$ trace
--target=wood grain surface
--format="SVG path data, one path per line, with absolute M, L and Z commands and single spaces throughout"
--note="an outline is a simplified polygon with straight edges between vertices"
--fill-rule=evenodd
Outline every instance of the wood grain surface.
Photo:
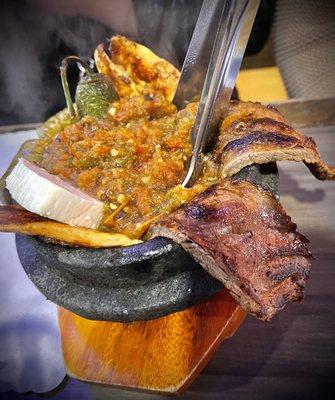
M 172 314 L 155 320 L 130 323 L 118 323 L 91 321 L 78 316 L 64 309 L 59 308 L 59 320 L 61 332 L 64 358 L 69 375 L 82 380 L 106 384 L 148 390 L 168 392 L 179 392 L 185 390 L 198 374 L 222 340 L 232 335 L 245 317 L 245 313 L 233 300 L 227 290 L 223 289 L 218 293 L 208 300 L 186 310 Z

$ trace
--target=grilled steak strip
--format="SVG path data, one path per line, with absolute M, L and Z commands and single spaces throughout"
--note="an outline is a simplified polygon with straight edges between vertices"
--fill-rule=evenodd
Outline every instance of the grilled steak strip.
M 245 167 L 254 163 L 259 164 L 267 163 L 273 161 L 289 160 L 290 161 L 303 161 L 314 175 L 321 180 L 335 180 L 335 168 L 328 165 L 321 159 L 318 153 L 315 141 L 311 138 L 303 135 L 285 123 L 283 118 L 279 112 L 275 109 L 265 107 L 258 103 L 245 102 L 245 103 L 232 101 L 228 115 L 221 125 L 219 142 L 215 150 L 215 159 L 222 163 L 222 177 L 228 177 L 233 175 Z
M 162 236 L 172 239 L 178 243 L 196 259 L 206 271 L 223 283 L 243 309 L 263 320 L 268 320 L 289 301 L 303 299 L 305 283 L 309 273 L 311 255 L 307 247 L 308 240 L 296 230 L 296 226 L 271 194 L 250 182 L 227 179 L 198 196 L 195 200 L 162 219 L 154 225 L 149 233 L 153 236 Z

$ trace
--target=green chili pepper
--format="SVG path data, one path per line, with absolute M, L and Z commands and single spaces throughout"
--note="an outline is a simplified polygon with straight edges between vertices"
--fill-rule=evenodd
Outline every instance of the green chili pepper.
M 107 111 L 110 103 L 118 98 L 111 81 L 108 77 L 102 74 L 93 72 L 93 71 L 86 62 L 75 56 L 68 56 L 62 62 L 61 69 L 61 78 L 65 97 L 68 109 L 71 116 L 76 116 L 79 118 L 88 115 L 99 117 L 103 116 Z M 83 67 L 85 74 L 83 78 L 81 78 L 77 86 L 75 97 L 77 110 L 76 111 L 72 101 L 67 80 L 67 69 L 69 61 L 74 61 L 78 63 Z
M 49 138 L 50 140 L 54 139 L 57 134 L 67 126 L 71 124 L 76 122 L 76 118 L 70 115 L 69 110 L 65 108 L 52 116 L 46 121 L 36 130 L 39 138 L 44 139 Z

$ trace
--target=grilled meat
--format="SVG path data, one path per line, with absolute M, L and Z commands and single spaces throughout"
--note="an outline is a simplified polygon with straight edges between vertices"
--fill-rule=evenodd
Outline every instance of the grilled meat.
M 286 124 L 281 114 L 274 108 L 267 108 L 258 103 L 232 101 L 229 113 L 221 125 L 219 141 L 215 151 L 215 159 L 222 164 L 221 172 L 223 177 L 228 177 L 233 175 L 245 167 L 254 163 L 261 164 L 273 161 L 289 160 L 290 161 L 303 161 L 314 175 L 321 180 L 335 180 L 335 168 L 328 165 L 321 159 L 317 151 L 316 143 L 313 139 L 302 134 L 295 130 L 290 126 Z
M 162 219 L 151 228 L 150 235 L 167 237 L 177 242 L 199 262 L 205 270 L 224 284 L 243 309 L 263 320 L 268 320 L 289 301 L 303 299 L 305 281 L 309 274 L 311 256 L 307 247 L 308 240 L 296 230 L 296 226 L 271 194 L 250 182 L 227 179 L 219 184 L 210 188 L 199 196 L 195 200 Z
M 96 50 L 94 55 L 97 68 L 100 72 L 110 77 L 120 98 L 149 94 L 161 95 L 167 100 L 172 101 L 179 79 L 180 73 L 174 66 L 167 61 L 159 57 L 146 47 L 121 36 L 113 36 L 110 40 L 110 57 L 104 50 L 103 45 L 99 45 Z

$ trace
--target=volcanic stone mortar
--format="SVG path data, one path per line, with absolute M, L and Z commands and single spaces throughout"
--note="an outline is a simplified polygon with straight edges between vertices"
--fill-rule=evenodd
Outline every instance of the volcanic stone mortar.
M 17 235 L 16 240 L 18 254 L 23 267 L 28 276 L 40 291 L 51 301 L 79 315 L 89 319 L 123 322 L 154 319 L 192 306 L 208 298 L 219 290 L 222 286 L 220 282 L 213 278 L 177 244 L 165 238 L 155 238 L 139 244 L 122 248 L 99 249 L 75 248 L 47 242 L 41 238 Z M 240 179 L 246 179 L 259 184 L 278 196 L 278 177 L 276 165 L 272 163 L 264 165 L 247 167 L 236 176 Z

